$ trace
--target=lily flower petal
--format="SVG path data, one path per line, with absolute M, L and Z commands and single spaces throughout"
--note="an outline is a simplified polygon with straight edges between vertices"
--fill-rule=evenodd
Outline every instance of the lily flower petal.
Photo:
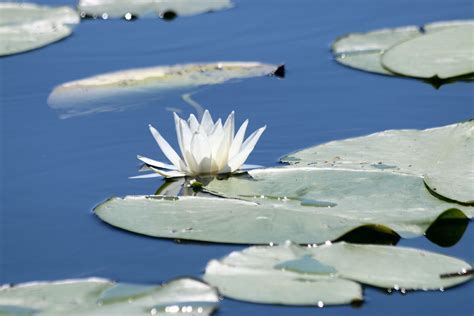
M 264 166 L 260 165 L 246 164 L 244 164 L 238 169 L 242 170 L 246 170 L 257 169 L 264 168 Z
M 169 144 L 161 135 L 152 125 L 149 125 L 149 128 L 152 134 L 160 148 L 166 157 L 169 159 L 171 163 L 177 167 L 177 169 L 184 169 L 185 166 L 184 163 L 178 155 Z
M 251 152 L 254 148 L 260 137 L 266 128 L 266 126 L 265 126 L 261 128 L 260 128 L 250 135 L 247 139 L 243 144 L 240 152 L 234 157 L 229 161 L 228 166 L 230 167 L 231 171 L 232 172 L 240 168 L 248 157 Z
M 188 168 L 187 172 L 190 174 L 199 174 L 199 166 L 191 153 L 191 143 L 193 135 L 188 124 L 184 120 L 180 119 L 179 124 L 180 133 L 182 138 L 183 148 L 184 151 L 182 151 L 183 158 Z
M 148 165 L 158 168 L 165 169 L 174 170 L 178 170 L 178 168 L 176 166 L 168 164 L 151 159 L 143 156 L 137 155 L 137 159 Z
M 223 129 L 224 130 L 219 147 L 218 147 L 215 155 L 213 156 L 216 163 L 218 169 L 221 170 L 225 167 L 226 164 L 229 159 L 229 151 L 232 143 L 234 131 L 234 112 L 232 112 L 227 119 Z
M 235 132 L 235 128 L 234 119 L 235 113 L 233 110 L 229 115 L 224 125 L 224 128 L 225 130 L 228 125 L 231 130 L 231 137 L 233 140 Z
M 229 150 L 229 159 L 231 159 L 237 155 L 241 149 L 245 134 L 249 121 L 247 120 L 246 119 L 239 129 L 233 140 Z
M 129 177 L 129 179 L 143 179 L 150 178 L 163 177 L 163 176 L 157 173 L 150 173 L 152 174 L 148 174 L 133 176 Z
M 151 167 L 150 169 L 154 171 L 157 174 L 167 178 L 182 177 L 186 175 L 185 173 L 178 171 L 167 171 Z
M 197 133 L 194 133 L 191 143 L 191 152 L 194 158 L 198 165 L 198 170 L 199 174 L 209 174 L 211 170 L 212 155 L 212 151 L 210 143 L 208 138 L 206 134 L 198 131 Z
M 197 119 L 194 114 L 190 114 L 190 116 L 188 120 L 189 127 L 192 132 L 196 132 L 198 129 L 200 124 L 199 123 Z
M 182 153 L 184 150 L 180 125 L 181 118 L 174 112 L 173 113 L 175 123 L 175 127 L 177 136 L 178 144 Z
M 211 131 L 214 125 L 212 118 L 208 110 L 205 110 L 201 121 L 200 128 L 201 126 L 208 135 Z

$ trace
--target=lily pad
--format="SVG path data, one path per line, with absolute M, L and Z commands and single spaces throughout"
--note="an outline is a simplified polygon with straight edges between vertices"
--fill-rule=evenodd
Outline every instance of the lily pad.
M 384 169 L 388 172 L 408 173 L 423 176 L 427 186 L 432 192 L 445 199 L 467 205 L 474 205 L 474 142 L 474 120 L 461 123 L 423 130 L 389 130 L 365 136 L 330 142 L 305 149 L 288 155 L 280 160 L 295 166 L 328 167 L 334 169 L 346 168 L 362 170 L 371 170 Z M 466 208 L 468 216 L 474 214 L 473 208 Z
M 335 277 L 332 273 L 302 273 L 278 267 L 278 264 L 284 264 L 280 253 L 276 253 L 271 257 L 272 252 L 263 253 L 259 256 L 252 256 L 245 252 L 234 252 L 222 260 L 212 260 L 207 265 L 204 278 L 207 282 L 216 286 L 221 294 L 227 297 L 240 300 L 257 303 L 296 305 L 317 305 L 321 307 L 325 305 L 348 304 L 354 301 L 361 301 L 363 297 L 361 286 L 355 282 Z M 287 254 L 286 258 L 298 258 L 291 254 Z M 319 264 L 313 259 L 305 259 L 315 261 L 314 265 Z
M 456 76 L 463 80 L 471 79 L 458 76 L 472 73 L 472 61 L 465 61 L 471 57 L 466 55 L 466 50 L 473 51 L 473 39 L 463 42 L 459 45 L 447 45 L 444 39 L 439 38 L 443 35 L 433 35 L 434 33 L 461 28 L 471 28 L 474 23 L 469 20 L 460 20 L 458 21 L 437 22 L 428 24 L 422 27 L 412 26 L 376 30 L 365 33 L 351 33 L 337 39 L 332 46 L 332 51 L 336 60 L 343 65 L 362 70 L 387 75 L 401 75 L 430 79 L 434 76 L 419 73 L 423 69 L 433 67 L 444 67 L 443 73 L 440 78 L 444 80 Z M 396 70 L 393 64 L 396 55 L 388 52 L 403 43 L 402 47 L 410 47 L 403 50 L 404 54 L 403 61 L 399 55 L 397 65 L 400 69 Z M 448 32 L 447 36 L 453 36 L 449 41 L 456 42 L 461 42 L 460 34 L 455 36 L 449 32 L 462 32 L 458 30 Z M 412 69 L 413 65 L 416 65 L 415 69 L 420 69 L 417 74 L 401 70 Z M 453 64 L 461 64 L 461 71 L 454 71 Z M 431 42 L 431 48 L 423 48 L 425 41 Z M 386 56 L 392 55 L 387 63 L 382 61 Z M 424 52 L 428 49 L 432 55 L 428 56 Z M 442 58 L 434 55 L 444 55 Z M 395 52 L 400 51 L 399 47 Z M 468 32 L 464 32 L 466 37 Z
M 54 7 L 42 6 L 30 3 L 0 2 L 0 56 L 3 56 L 27 51 L 42 47 L 60 40 L 71 35 L 74 26 L 79 23 L 80 19 L 76 11 L 71 8 L 66 6 L 60 7 Z
M 66 118 L 94 113 L 123 110 L 127 108 L 150 103 L 156 104 L 156 100 L 178 91 L 187 92 L 201 86 L 219 84 L 234 79 L 241 79 L 275 74 L 280 76 L 284 70 L 284 66 L 273 65 L 256 62 L 219 62 L 204 64 L 189 64 L 133 69 L 97 75 L 89 78 L 62 84 L 54 88 L 48 99 L 48 105 L 59 112 L 61 118 Z
M 426 251 L 400 247 L 350 244 L 342 242 L 314 247 L 301 247 L 291 243 L 279 246 L 252 247 L 230 254 L 222 259 L 209 261 L 203 279 L 218 288 L 220 293 L 231 298 L 247 301 L 263 303 L 298 304 L 314 304 L 323 305 L 348 303 L 352 300 L 362 300 L 362 293 L 356 282 L 384 288 L 393 288 L 397 290 L 438 290 L 457 285 L 470 280 L 471 275 L 461 275 L 473 268 L 467 263 L 458 259 Z M 440 275 L 456 271 L 462 274 L 452 278 L 444 278 Z M 326 268 L 321 273 L 321 266 Z
M 201 281 L 187 278 L 177 279 L 163 285 L 141 285 L 117 283 L 104 279 L 91 278 L 87 279 L 68 280 L 52 282 L 37 282 L 21 284 L 13 286 L 4 286 L 0 288 L 0 314 L 15 315 L 120 315 L 162 315 L 171 313 L 180 314 L 196 314 L 209 315 L 217 308 L 218 298 L 216 290 Z
M 380 60 L 384 51 L 396 44 L 419 36 L 422 34 L 417 26 L 409 26 L 392 29 L 385 29 L 377 30 L 365 33 L 352 33 L 339 38 L 332 44 L 332 51 L 334 56 L 338 62 L 347 66 L 371 72 L 379 73 L 387 75 L 393 75 L 390 71 L 386 70 L 381 64 Z
M 158 16 L 166 19 L 177 16 L 189 16 L 209 12 L 232 8 L 234 4 L 229 0 L 140 0 L 79 0 L 78 8 L 82 17 L 101 18 L 105 19 L 112 18 L 125 18 L 129 20 L 132 17 L 149 17 Z
M 385 52 L 382 57 L 382 65 L 391 72 L 407 76 L 427 79 L 432 78 L 446 79 L 470 74 L 474 72 L 474 26 L 472 25 L 454 27 L 435 32 L 423 36 L 397 45 Z
M 226 180 L 214 180 L 205 187 L 206 191 L 217 192 L 221 195 L 249 200 L 230 199 L 207 197 L 189 197 L 131 196 L 109 199 L 95 208 L 95 213 L 104 221 L 114 226 L 130 231 L 151 236 L 167 238 L 229 243 L 250 244 L 280 243 L 289 239 L 301 244 L 318 243 L 336 239 L 358 227 L 369 224 L 379 224 L 390 228 L 403 237 L 421 236 L 434 220 L 453 205 L 434 197 L 424 188 L 422 178 L 416 176 L 395 174 L 381 171 L 370 171 L 329 170 L 310 168 L 275 168 L 266 170 L 254 170 L 249 172 L 255 180 L 242 177 L 231 177 Z M 310 199 L 319 203 L 309 203 Z

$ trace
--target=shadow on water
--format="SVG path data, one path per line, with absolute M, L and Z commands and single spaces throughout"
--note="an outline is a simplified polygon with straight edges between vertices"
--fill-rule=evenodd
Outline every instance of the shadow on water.
M 465 232 L 470 220 L 465 215 L 462 211 L 453 208 L 446 211 L 439 216 L 430 226 L 425 233 L 425 237 L 432 242 L 442 247 L 451 247 L 458 243 L 461 239 Z

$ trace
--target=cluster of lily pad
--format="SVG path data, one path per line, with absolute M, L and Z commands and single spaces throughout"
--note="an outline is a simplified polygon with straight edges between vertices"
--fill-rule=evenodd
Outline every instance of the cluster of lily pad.
M 416 78 L 426 80 L 436 85 L 455 80 L 472 80 L 474 71 L 474 57 L 472 53 L 474 49 L 474 22 L 470 20 L 453 21 L 430 23 L 422 27 L 412 26 L 376 30 L 365 33 L 351 33 L 338 38 L 332 45 L 332 51 L 336 60 L 343 65 L 362 70 L 387 75 L 396 75 Z
M 71 35 L 75 26 L 79 24 L 81 18 L 103 19 L 120 18 L 127 20 L 132 20 L 138 17 L 158 17 L 169 20 L 179 16 L 188 16 L 232 8 L 232 0 L 202 0 L 198 1 L 192 0 L 142 0 L 138 1 L 120 0 L 80 0 L 76 9 L 68 6 L 53 7 L 29 3 L 7 2 L 0 2 L 0 56 L 19 53 L 45 46 L 58 41 Z
M 219 297 L 216 290 L 200 280 L 185 278 L 176 279 L 161 285 L 131 284 L 114 282 L 106 279 L 94 278 L 77 279 L 49 282 L 34 282 L 21 284 L 13 286 L 7 285 L 0 288 L 0 315 L 89 315 L 153 315 L 176 314 L 209 315 L 217 308 Z
M 473 266 L 461 260 L 422 250 L 391 246 L 401 238 L 411 238 L 423 235 L 443 246 L 451 246 L 461 237 L 469 219 L 474 215 L 473 120 L 428 130 L 395 130 L 318 145 L 283 157 L 284 167 L 255 169 L 241 174 L 241 167 L 263 131 L 259 130 L 243 143 L 243 133 L 234 134 L 233 112 L 226 123 L 212 121 L 209 114 L 188 98 L 187 102 L 205 117 L 200 124 L 192 118 L 187 122 L 176 117 L 178 137 L 183 158 L 176 154 L 156 130 L 150 130 L 174 166 L 142 157 L 145 167 L 166 177 L 187 176 L 179 181 L 169 179 L 156 195 L 113 197 L 97 206 L 93 212 L 108 224 L 131 232 L 162 238 L 195 240 L 209 242 L 258 245 L 209 261 L 202 277 L 204 281 L 186 278 L 178 279 L 163 285 L 122 284 L 102 279 L 90 279 L 5 285 L 0 288 L 0 314 L 25 315 L 99 315 L 118 312 L 132 315 L 177 313 L 210 315 L 217 307 L 220 295 L 249 302 L 323 306 L 363 301 L 362 284 L 405 292 L 409 290 L 443 290 L 470 280 Z M 473 72 L 472 37 L 474 26 L 470 20 L 430 24 L 421 28 L 409 27 L 347 35 L 334 42 L 333 52 L 338 61 L 351 67 L 389 75 L 400 75 L 432 80 L 470 79 Z M 142 94 L 182 90 L 187 92 L 193 87 L 221 83 L 231 79 L 284 74 L 284 67 L 254 62 L 222 62 L 206 64 L 192 64 L 125 70 L 66 83 L 54 88 L 47 103 L 59 111 L 62 118 L 121 109 Z M 80 0 L 77 10 L 67 7 L 51 8 L 30 4 L 0 3 L 0 56 L 26 51 L 52 43 L 69 35 L 82 18 L 105 19 L 157 15 L 165 19 L 232 7 L 230 0 L 195 1 L 183 0 L 166 1 Z M 450 231 L 451 239 L 436 238 L 446 222 L 462 222 L 456 234 Z M 236 171 L 240 174 L 224 175 L 219 173 Z M 207 136 L 198 140 L 199 133 Z M 441 45 L 447 49 L 435 49 Z
M 472 156 L 474 124 L 473 120 L 428 130 L 395 130 L 318 145 L 283 157 L 281 161 L 290 164 L 284 167 L 255 169 L 235 176 L 198 177 L 200 193 L 175 197 L 176 187 L 186 186 L 186 181 L 169 183 L 157 196 L 131 196 L 112 198 L 96 207 L 95 212 L 100 219 L 114 226 L 133 232 L 161 238 L 184 239 L 212 242 L 246 244 L 267 244 L 232 253 L 223 259 L 209 261 L 203 279 L 216 287 L 223 296 L 254 302 L 299 305 L 316 305 L 345 304 L 363 299 L 360 283 L 404 291 L 411 290 L 439 290 L 462 283 L 470 279 L 473 270 L 469 264 L 457 259 L 411 248 L 364 244 L 346 244 L 343 240 L 369 243 L 396 243 L 397 238 L 410 238 L 442 231 L 442 222 L 464 220 L 459 239 L 474 213 L 474 202 Z M 445 242 L 440 238 L 440 245 L 449 246 L 458 241 Z M 285 284 L 284 290 L 275 284 Z

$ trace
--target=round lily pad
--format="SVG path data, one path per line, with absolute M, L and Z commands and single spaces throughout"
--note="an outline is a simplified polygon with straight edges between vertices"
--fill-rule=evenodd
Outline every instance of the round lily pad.
M 470 39 L 460 31 L 453 31 L 443 35 L 431 36 L 435 33 L 462 28 L 472 28 L 474 24 L 473 20 L 456 20 L 430 23 L 421 27 L 415 26 L 409 26 L 376 30 L 365 33 L 350 33 L 336 39 L 332 45 L 333 56 L 339 63 L 353 68 L 386 75 L 402 75 L 425 79 L 435 86 L 458 80 L 472 80 L 472 54 L 468 54 L 473 51 L 472 31 Z M 449 42 L 444 41 L 443 36 L 450 37 Z M 441 76 L 434 74 L 441 70 Z M 399 46 L 394 52 L 388 52 Z M 399 53 L 403 49 L 403 56 Z M 383 59 L 387 58 L 387 64 Z
M 399 290 L 437 290 L 457 285 L 470 280 L 471 276 L 466 273 L 472 268 L 468 263 L 455 258 L 417 249 L 388 246 L 365 245 L 349 244 L 344 242 L 319 246 L 300 247 L 289 242 L 283 245 L 251 247 L 243 250 L 234 252 L 219 260 L 213 260 L 208 263 L 204 276 L 205 281 L 216 286 L 223 295 L 232 298 L 251 302 L 289 304 L 314 304 L 319 306 L 348 303 L 352 300 L 362 300 L 362 293 L 356 282 L 384 288 Z M 457 276 L 449 278 L 443 276 L 452 272 L 459 272 Z
M 454 201 L 466 205 L 474 205 L 474 158 L 473 154 L 474 142 L 474 120 L 461 123 L 423 130 L 389 130 L 365 136 L 330 142 L 305 149 L 285 156 L 280 160 L 294 166 L 302 166 L 325 167 L 333 169 L 349 168 L 359 170 L 383 170 L 387 172 L 408 173 L 423 176 L 426 184 L 431 192 L 450 201 Z M 466 213 L 470 218 L 474 213 L 473 207 L 465 208 Z
M 60 40 L 71 35 L 74 26 L 78 24 L 80 20 L 78 14 L 73 8 L 65 6 L 57 7 L 42 6 L 30 3 L 0 2 L 0 56 L 8 55 L 27 51 L 42 47 Z
M 82 18 L 98 18 L 106 20 L 112 18 L 124 18 L 128 20 L 138 17 L 160 17 L 164 19 L 171 19 L 177 16 L 188 16 L 226 9 L 233 7 L 231 0 L 162 0 L 158 1 L 154 0 L 139 0 L 134 1 L 124 0 L 80 0 L 78 6 Z
M 446 79 L 470 74 L 474 72 L 474 25 L 467 25 L 465 26 L 454 26 L 401 43 L 391 48 L 384 53 L 382 57 L 382 65 L 390 71 L 401 75 L 426 79 L 433 78 Z
M 34 282 L 0 287 L 0 314 L 27 315 L 85 315 L 89 316 L 110 315 L 125 315 L 129 316 L 142 315 L 159 315 L 180 312 L 209 315 L 217 308 L 218 296 L 216 290 L 203 282 L 194 279 L 184 278 L 173 280 L 163 285 L 146 285 L 119 283 L 104 279 L 91 278 L 45 282 Z
M 193 197 L 133 196 L 109 199 L 95 208 L 95 212 L 100 219 L 114 226 L 133 232 L 157 237 L 229 243 L 250 244 L 280 243 L 290 239 L 300 244 L 318 243 L 336 239 L 358 227 L 370 224 L 378 224 L 389 228 L 403 237 L 413 237 L 422 235 L 430 225 L 439 215 L 452 208 L 452 204 L 436 198 L 425 189 L 422 178 L 417 176 L 396 174 L 379 171 L 332 170 L 311 168 L 274 168 L 266 170 L 253 170 L 248 173 L 254 178 L 240 177 L 233 177 L 223 180 L 213 180 L 203 188 L 208 191 L 232 198 Z
M 188 64 L 131 69 L 97 75 L 87 78 L 62 84 L 54 88 L 48 98 L 48 105 L 53 109 L 58 111 L 61 118 L 67 118 L 96 113 L 122 110 L 142 104 L 152 103 L 156 104 L 156 99 L 165 98 L 170 94 L 179 92 L 183 94 L 201 86 L 220 84 L 233 79 L 240 79 L 272 75 L 280 76 L 285 66 L 274 65 L 255 62 L 216 62 L 204 64 Z

